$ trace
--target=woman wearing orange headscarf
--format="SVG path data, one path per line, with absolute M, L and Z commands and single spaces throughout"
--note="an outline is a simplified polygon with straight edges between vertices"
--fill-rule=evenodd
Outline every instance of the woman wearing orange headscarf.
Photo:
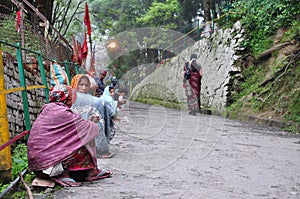
M 90 87 L 90 83 L 89 79 L 86 75 L 80 74 L 72 78 L 71 84 L 72 88 L 77 89 L 77 96 L 72 108 L 73 111 L 80 114 L 84 119 L 88 119 L 89 117 L 93 116 L 100 119 L 98 123 L 99 127 L 99 134 L 96 139 L 97 156 L 101 158 L 110 158 L 113 154 L 109 150 L 109 143 L 112 138 L 111 133 L 110 127 L 111 123 L 110 119 L 113 113 L 112 107 L 106 102 L 96 97 L 89 94 Z

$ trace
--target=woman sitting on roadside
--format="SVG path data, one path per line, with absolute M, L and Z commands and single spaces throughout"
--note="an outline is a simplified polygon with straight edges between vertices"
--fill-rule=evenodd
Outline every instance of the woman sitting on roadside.
M 115 119 L 117 115 L 117 101 L 115 101 L 113 97 L 115 93 L 115 90 L 113 86 L 112 85 L 110 86 L 105 87 L 103 94 L 100 98 L 101 99 L 107 102 L 111 105 L 113 109 L 113 113 L 112 115 Z
M 28 165 L 31 170 L 35 172 L 38 177 L 45 178 L 51 178 L 56 182 L 64 186 L 80 186 L 81 182 L 76 182 L 72 177 L 71 179 L 72 174 L 79 172 L 85 176 L 84 181 L 91 181 L 112 176 L 112 172 L 105 170 L 99 170 L 97 167 L 96 150 L 94 138 L 98 135 L 99 127 L 93 121 L 86 121 L 79 115 L 72 112 L 70 108 L 72 104 L 73 94 L 76 94 L 71 87 L 64 85 L 58 85 L 53 87 L 50 93 L 49 98 L 50 103 L 43 106 L 30 131 L 27 147 L 28 159 Z
M 71 108 L 75 112 L 81 115 L 84 119 L 88 119 L 89 115 L 93 112 L 97 112 L 101 120 L 98 122 L 99 128 L 99 134 L 96 139 L 96 143 L 97 153 L 98 157 L 103 158 L 110 158 L 113 154 L 109 152 L 109 143 L 112 138 L 111 134 L 111 130 L 113 123 L 111 123 L 110 119 L 113 113 L 112 107 L 106 102 L 97 97 L 93 96 L 89 94 L 90 86 L 90 82 L 88 77 L 82 74 L 80 74 L 73 77 L 71 84 L 72 88 L 77 89 L 77 94 L 76 99 Z

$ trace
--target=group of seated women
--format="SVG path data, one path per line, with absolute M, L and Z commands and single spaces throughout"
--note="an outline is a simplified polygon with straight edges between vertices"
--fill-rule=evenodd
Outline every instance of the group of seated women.
M 35 172 L 38 177 L 46 179 L 51 179 L 64 186 L 80 186 L 82 181 L 92 181 L 112 176 L 112 171 L 97 168 L 97 157 L 108 158 L 112 156 L 109 150 L 109 144 L 114 135 L 114 123 L 112 119 L 115 113 L 114 108 L 110 102 L 104 98 L 99 98 L 89 94 L 90 86 L 89 78 L 82 74 L 76 76 L 72 79 L 71 86 L 63 85 L 57 85 L 51 88 L 49 96 L 49 103 L 43 106 L 30 131 L 28 142 L 28 165 L 31 170 Z

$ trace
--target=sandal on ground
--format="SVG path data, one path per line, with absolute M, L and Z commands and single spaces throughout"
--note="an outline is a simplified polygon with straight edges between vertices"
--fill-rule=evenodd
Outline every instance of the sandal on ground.
M 106 153 L 108 154 L 101 155 L 99 158 L 104 159 L 111 158 L 115 155 L 112 153 Z
M 106 169 L 102 169 L 96 176 L 88 177 L 87 176 L 86 181 L 93 181 L 105 178 L 111 177 L 113 173 L 110 171 Z
M 56 182 L 56 183 L 62 185 L 60 186 L 69 187 L 78 187 L 82 185 L 82 183 L 81 182 L 77 182 L 73 179 L 71 178 L 67 178 L 68 177 L 64 178 L 52 178 L 52 180 Z

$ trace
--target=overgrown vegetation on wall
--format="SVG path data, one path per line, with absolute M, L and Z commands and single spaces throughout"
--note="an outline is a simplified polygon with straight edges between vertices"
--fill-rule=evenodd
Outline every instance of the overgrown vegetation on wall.
M 21 38 L 20 33 L 17 32 L 15 24 L 15 20 L 12 16 L 5 19 L 1 20 L 0 21 L 1 30 L 0 35 L 1 40 L 5 40 L 7 42 L 11 44 L 17 44 L 17 43 L 21 44 Z M 35 51 L 40 50 L 41 50 L 41 46 L 42 46 L 38 38 L 37 40 L 38 35 L 35 35 L 27 29 L 32 28 L 30 24 L 26 21 L 24 21 L 24 26 L 28 28 L 24 30 L 24 47 Z M 15 49 L 7 46 L 8 45 L 3 45 L 2 50 L 8 52 L 13 55 L 15 54 Z
M 248 35 L 248 39 L 244 42 L 244 46 L 251 50 L 254 55 L 258 55 L 266 49 L 270 48 L 273 44 L 272 38 L 279 28 L 285 28 L 297 25 L 295 24 L 299 21 L 300 11 L 300 2 L 297 0 L 269 0 L 259 1 L 255 0 L 251 1 L 243 0 L 237 0 L 239 1 L 234 1 L 229 19 L 230 19 L 233 24 L 237 20 L 241 20 L 244 26 L 247 30 Z
M 232 8 L 235 13 L 233 20 L 240 19 L 245 27 L 248 34 L 244 46 L 249 52 L 247 61 L 243 68 L 244 83 L 241 84 L 240 91 L 235 97 L 235 103 L 231 105 L 230 110 L 241 111 L 245 113 L 293 123 L 289 130 L 299 134 L 300 114 L 300 36 L 300 2 L 295 0 L 286 0 L 280 1 L 267 0 L 259 2 L 253 1 L 237 1 Z

